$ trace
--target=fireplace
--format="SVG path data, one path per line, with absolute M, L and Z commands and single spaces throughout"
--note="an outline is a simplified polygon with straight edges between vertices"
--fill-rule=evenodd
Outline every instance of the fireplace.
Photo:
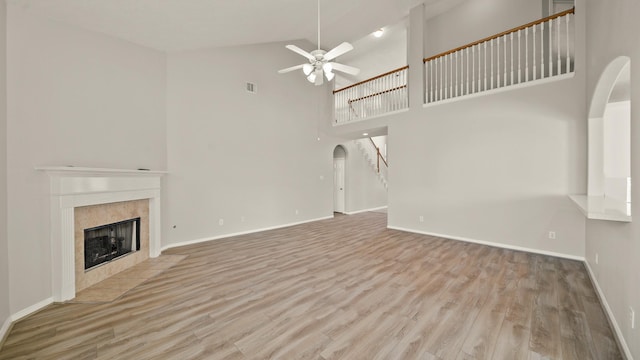
M 160 211 L 161 177 L 167 172 L 161 171 L 85 168 L 66 166 L 36 167 L 48 175 L 43 181 L 43 186 L 48 189 L 51 225 L 52 273 L 52 301 L 60 302 L 73 299 L 77 292 L 150 257 L 160 256 Z M 139 250 L 130 252 L 114 261 L 106 262 L 85 271 L 84 240 L 84 229 L 90 229 L 106 224 L 116 223 L 140 217 L 140 224 L 136 228 L 136 244 L 140 240 Z M 107 216 L 103 216 L 103 209 L 109 209 Z M 121 209 L 110 209 L 121 206 L 125 207 Z
M 140 218 L 136 218 L 119 222 L 86 229 L 84 229 L 84 270 L 87 271 L 93 268 L 112 261 L 131 253 L 140 250 Z
M 149 199 L 136 200 L 84 206 L 74 208 L 75 287 L 77 292 L 83 290 L 144 261 L 149 258 Z

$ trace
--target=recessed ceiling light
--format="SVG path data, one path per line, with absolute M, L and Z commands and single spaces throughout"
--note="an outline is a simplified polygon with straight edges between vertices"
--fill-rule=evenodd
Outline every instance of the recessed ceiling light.
M 366 133 L 361 134 L 364 136 L 368 136 L 369 134 L 365 132 Z
M 379 29 L 372 33 L 376 38 L 380 38 L 383 35 L 384 31 L 382 28 Z

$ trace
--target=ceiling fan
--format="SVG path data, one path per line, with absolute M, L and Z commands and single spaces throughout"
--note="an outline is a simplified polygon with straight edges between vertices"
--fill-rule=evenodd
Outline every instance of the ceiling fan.
M 357 75 L 360 70 L 354 67 L 338 63 L 331 61 L 339 56 L 352 50 L 353 46 L 347 42 L 342 43 L 328 52 L 320 49 L 320 0 L 318 0 L 318 49 L 308 52 L 294 45 L 286 45 L 286 48 L 303 56 L 308 59 L 309 63 L 302 64 L 283 69 L 277 72 L 281 74 L 297 70 L 302 69 L 309 82 L 313 83 L 317 86 L 322 85 L 324 81 L 325 76 L 328 82 L 333 79 L 335 75 L 333 71 L 338 71 L 353 75 Z

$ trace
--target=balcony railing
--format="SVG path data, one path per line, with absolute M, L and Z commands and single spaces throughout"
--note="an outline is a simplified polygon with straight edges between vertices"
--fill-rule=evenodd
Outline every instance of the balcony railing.
M 407 75 L 408 66 L 403 67 L 355 84 L 333 91 L 334 97 L 335 123 L 338 124 L 379 116 L 408 108 Z
M 425 103 L 433 103 L 458 97 L 567 74 L 574 72 L 574 32 L 571 20 L 574 15 L 574 9 L 562 12 L 434 56 L 424 59 L 425 73 Z

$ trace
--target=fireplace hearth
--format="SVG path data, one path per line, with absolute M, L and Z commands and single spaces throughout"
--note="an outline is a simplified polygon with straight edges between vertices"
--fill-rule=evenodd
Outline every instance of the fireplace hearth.
M 86 229 L 84 229 L 84 269 L 87 271 L 126 255 L 140 250 L 140 218 L 136 218 L 119 222 Z

